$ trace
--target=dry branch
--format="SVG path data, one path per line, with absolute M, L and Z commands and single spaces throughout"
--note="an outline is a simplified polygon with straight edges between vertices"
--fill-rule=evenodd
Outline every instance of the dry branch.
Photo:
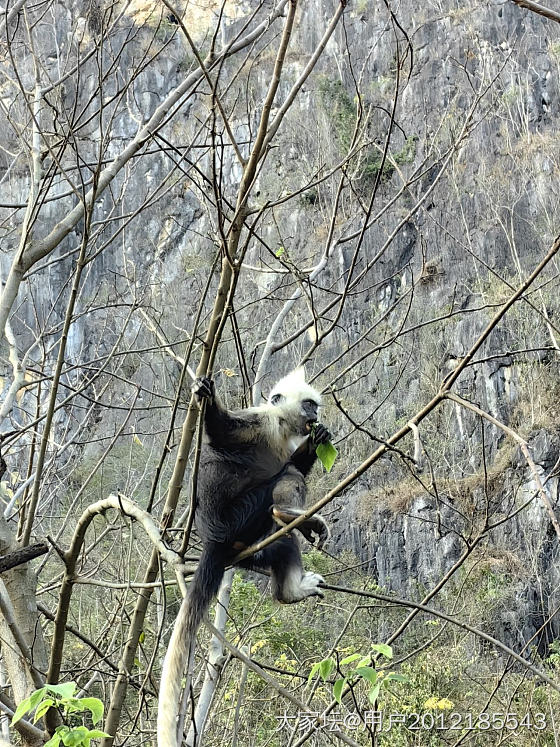
M 121 495 L 112 495 L 87 507 L 77 523 L 69 550 L 64 555 L 66 567 L 60 591 L 59 600 L 55 620 L 55 628 L 52 645 L 47 679 L 48 683 L 57 684 L 62 662 L 62 656 L 67 627 L 67 623 L 72 592 L 75 581 L 76 566 L 85 540 L 86 533 L 94 517 L 110 509 L 116 510 L 140 523 L 150 539 L 164 559 L 174 565 L 180 562 L 179 557 L 162 542 L 159 529 L 153 518 L 145 511 L 141 509 L 129 499 Z
M 560 248 L 560 235 L 543 259 L 524 282 L 520 285 L 516 291 L 492 318 L 485 329 L 455 369 L 441 384 L 439 392 L 401 428 L 392 435 L 346 478 L 340 482 L 321 499 L 290 523 L 262 541 L 245 550 L 237 556 L 236 562 L 254 554 L 302 524 L 329 503 L 360 477 L 388 451 L 411 431 L 411 423 L 418 424 L 432 412 L 447 396 L 453 385 L 498 324 L 503 318 L 507 312 L 525 292 L 558 252 Z
M 560 23 L 560 13 L 539 4 L 530 0 L 513 0 L 514 3 L 520 7 L 527 9 L 533 12 Z
M 298 712 L 305 713 L 307 710 L 306 705 L 292 694 L 292 692 L 278 683 L 272 676 L 258 665 L 240 649 L 236 647 L 227 640 L 220 631 L 208 622 L 206 624 L 209 629 L 223 644 L 226 649 L 234 656 L 242 662 L 271 688 L 298 708 Z M 334 731 L 328 733 L 350 747 L 359 747 L 359 744 L 342 732 Z
M 491 415 L 472 403 L 449 391 L 447 398 L 453 401 L 466 409 L 470 410 L 499 428 L 516 441 L 523 453 L 537 487 L 537 493 L 547 512 L 558 538 L 560 539 L 560 527 L 552 505 L 545 490 L 535 464 L 529 452 L 527 443 L 520 435 Z
M 3 556 L 0 556 L 0 575 L 10 569 L 25 563 L 48 552 L 48 545 L 45 543 L 38 543 L 15 551 Z

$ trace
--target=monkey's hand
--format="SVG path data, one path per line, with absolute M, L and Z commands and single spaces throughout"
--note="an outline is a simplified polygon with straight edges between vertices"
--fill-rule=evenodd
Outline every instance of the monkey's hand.
M 215 396 L 215 385 L 212 379 L 205 377 L 199 377 L 193 383 L 191 389 L 193 393 L 197 398 L 199 402 L 205 399 L 212 401 Z
M 306 540 L 320 549 L 330 537 L 330 530 L 324 518 L 320 514 L 316 514 L 306 519 L 298 528 L 298 532 L 299 530 Z M 275 505 L 272 508 L 272 516 L 274 520 L 282 526 L 291 523 L 292 520 L 302 514 L 302 509 L 289 506 Z
M 330 537 L 330 531 L 328 525 L 321 515 L 316 514 L 309 519 L 309 520 L 298 527 L 299 530 L 309 543 L 317 547 L 317 549 L 321 549 Z
M 316 423 L 313 427 L 312 434 L 311 432 L 310 440 L 314 446 L 332 441 L 332 436 L 328 429 L 324 425 L 320 423 Z

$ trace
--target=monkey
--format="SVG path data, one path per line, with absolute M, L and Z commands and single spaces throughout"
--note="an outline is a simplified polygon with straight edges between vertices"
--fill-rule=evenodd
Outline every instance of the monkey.
M 223 409 L 216 396 L 213 383 L 203 379 L 194 385 L 197 398 L 207 400 L 204 423 L 205 443 L 201 455 L 197 490 L 199 497 L 196 515 L 197 527 L 204 544 L 212 544 L 211 553 L 225 553 L 230 561 L 241 550 L 257 541 L 274 529 L 272 519 L 287 523 L 300 514 L 305 501 L 305 479 L 316 459 L 315 445 L 329 441 L 330 435 L 325 427 L 317 423 L 317 412 L 321 401 L 318 392 L 306 384 L 304 370 L 296 370 L 280 381 L 272 391 L 267 405 L 231 413 Z M 312 574 L 304 576 L 296 537 L 288 536 L 246 561 L 244 567 L 263 568 L 270 567 L 273 579 L 273 596 L 280 602 L 291 603 L 311 595 L 320 595 Z M 310 541 L 315 533 L 322 545 L 328 536 L 328 528 L 321 516 L 313 516 L 299 528 Z M 313 436 L 309 437 L 311 425 L 315 425 Z
M 177 747 L 175 716 L 184 671 L 195 634 L 213 597 L 217 592 L 226 567 L 232 564 L 239 552 L 274 532 L 278 524 L 286 524 L 302 513 L 306 495 L 305 479 L 316 461 L 316 446 L 332 439 L 328 429 L 318 422 L 318 410 L 321 403 L 320 394 L 306 382 L 303 367 L 288 374 L 275 385 L 266 404 L 235 411 L 225 410 L 216 393 L 214 382 L 208 378 L 198 378 L 191 389 L 199 402 L 205 401 L 202 444 L 198 474 L 195 522 L 202 544 L 201 556 L 187 595 L 180 608 L 162 670 L 157 725 L 158 747 Z M 287 534 L 238 564 L 245 569 L 270 569 L 272 595 L 278 602 L 290 604 L 311 596 L 324 596 L 318 585 L 324 580 L 319 574 L 304 571 L 298 541 L 294 535 Z M 316 514 L 297 528 L 309 540 L 320 546 L 328 539 L 329 531 L 324 518 Z M 177 652 L 172 658 L 168 652 Z

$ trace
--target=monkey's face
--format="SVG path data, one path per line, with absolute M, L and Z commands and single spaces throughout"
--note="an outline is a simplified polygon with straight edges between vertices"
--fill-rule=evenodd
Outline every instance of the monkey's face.
M 312 425 L 317 422 L 318 418 L 319 401 L 307 397 L 302 399 L 301 396 L 294 396 L 291 393 L 283 394 L 276 392 L 270 397 L 270 404 L 277 408 L 279 417 L 289 424 L 290 429 L 294 435 L 303 436 L 311 432 Z
M 311 432 L 312 425 L 318 421 L 318 411 L 319 403 L 311 399 L 304 399 L 301 404 L 301 412 L 305 419 L 305 427 L 307 432 Z
M 278 410 L 278 417 L 287 423 L 292 434 L 296 436 L 304 436 L 309 434 L 314 423 L 318 422 L 318 411 L 321 401 L 320 393 L 306 382 L 304 368 L 298 368 L 279 381 L 273 389 L 269 398 L 269 404 Z

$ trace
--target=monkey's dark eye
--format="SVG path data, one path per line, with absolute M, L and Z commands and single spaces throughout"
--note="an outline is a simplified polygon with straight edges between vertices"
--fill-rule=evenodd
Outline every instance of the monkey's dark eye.
M 277 405 L 283 400 L 283 395 L 277 393 L 272 396 L 270 402 L 271 400 L 271 404 L 276 406 Z
M 318 403 L 313 400 L 309 399 L 305 399 L 307 400 L 303 400 L 302 404 L 305 406 L 310 406 L 316 408 L 318 408 Z

